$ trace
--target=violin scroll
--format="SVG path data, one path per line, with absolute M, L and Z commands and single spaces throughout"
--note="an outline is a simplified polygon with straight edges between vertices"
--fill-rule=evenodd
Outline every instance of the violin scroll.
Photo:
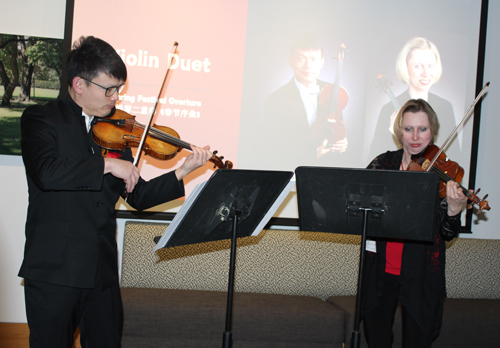
M 223 161 L 224 157 L 222 156 L 216 156 L 218 152 L 216 149 L 214 152 L 213 150 L 213 155 L 212 157 L 209 161 L 213 163 L 214 163 L 214 168 L 225 169 L 231 169 L 233 168 L 233 164 L 231 161 L 227 160 L 224 162 Z
M 468 197 L 473 203 L 469 203 L 467 205 L 467 209 L 472 209 L 474 203 L 477 204 L 479 213 L 480 212 L 484 210 L 485 210 L 489 211 L 490 209 L 488 202 L 486 199 L 489 195 L 487 193 L 481 200 L 477 195 L 481 189 L 479 188 L 473 193 L 469 192 L 470 196 L 466 194 Z

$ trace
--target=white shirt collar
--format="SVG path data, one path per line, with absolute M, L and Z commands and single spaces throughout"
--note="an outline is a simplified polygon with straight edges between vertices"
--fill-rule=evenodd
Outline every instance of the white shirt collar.
M 320 92 L 319 87 L 316 82 L 313 86 L 307 87 L 299 82 L 294 78 L 295 83 L 299 91 L 306 113 L 308 122 L 311 127 L 316 117 L 317 109 L 317 103 L 319 92 Z
M 91 127 L 91 123 L 94 117 L 95 116 L 90 116 L 86 114 L 82 110 L 82 116 L 85 117 L 85 120 L 87 132 L 89 132 Z

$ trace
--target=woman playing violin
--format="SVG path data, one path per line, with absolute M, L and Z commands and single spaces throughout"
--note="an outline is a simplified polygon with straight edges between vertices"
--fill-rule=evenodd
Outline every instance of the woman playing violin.
M 367 247 L 364 287 L 362 297 L 365 334 L 369 347 L 391 347 L 393 339 L 392 327 L 398 301 L 401 305 L 403 316 L 403 347 L 430 347 L 433 340 L 438 336 L 442 322 L 443 302 L 446 295 L 445 282 L 445 242 L 456 237 L 461 224 L 460 219 L 462 208 L 467 198 L 455 181 L 449 181 L 446 186 L 446 197 L 440 199 L 436 213 L 436 227 L 433 243 L 381 239 L 375 240 L 375 247 Z M 439 123 L 435 112 L 427 102 L 421 99 L 407 101 L 399 111 L 395 120 L 394 131 L 402 149 L 395 151 L 389 151 L 378 156 L 369 164 L 368 169 L 394 170 L 406 170 L 412 159 L 412 155 L 420 154 L 427 146 L 433 143 L 439 130 Z M 432 219 L 432 216 L 422 216 L 423 219 Z

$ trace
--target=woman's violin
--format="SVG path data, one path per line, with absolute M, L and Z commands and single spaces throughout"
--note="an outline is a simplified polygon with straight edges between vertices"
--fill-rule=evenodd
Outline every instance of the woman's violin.
M 422 153 L 412 156 L 412 160 L 407 169 L 411 171 L 432 171 L 437 173 L 440 179 L 439 197 L 443 199 L 446 195 L 446 183 L 451 180 L 457 182 L 465 195 L 474 203 L 477 204 L 479 211 L 486 210 L 490 210 L 488 203 L 485 199 L 489 196 L 487 195 L 481 199 L 476 195 L 479 193 L 480 189 L 473 193 L 468 190 L 460 184 L 464 175 L 464 169 L 456 162 L 449 160 L 445 154 L 435 145 L 429 145 Z M 433 161 L 435 157 L 434 165 L 430 166 Z M 471 203 L 467 208 L 472 208 Z
M 92 136 L 94 141 L 103 148 L 110 150 L 124 150 L 130 147 L 138 147 L 145 129 L 145 125 L 140 123 L 135 120 L 135 116 L 131 115 L 124 111 L 117 109 L 113 115 L 105 118 L 94 118 L 92 130 Z M 156 159 L 163 160 L 168 160 L 173 158 L 180 151 L 184 148 L 190 150 L 190 144 L 180 139 L 179 134 L 173 129 L 165 126 L 153 125 L 149 129 L 143 149 L 145 153 Z M 223 162 L 224 157 L 216 157 L 217 151 L 213 151 L 213 156 L 209 161 L 214 162 L 214 167 L 227 169 L 231 169 L 234 164 L 230 161 Z
M 412 156 L 412 161 L 406 170 L 423 171 L 433 171 L 437 173 L 440 179 L 439 197 L 442 198 L 446 196 L 446 183 L 451 180 L 460 183 L 464 175 L 464 169 L 456 162 L 449 160 L 443 151 L 444 147 L 448 144 L 457 130 L 465 120 L 484 93 L 489 85 L 489 81 L 483 88 L 465 114 L 462 119 L 453 130 L 440 149 L 434 145 L 430 145 L 420 154 Z M 478 205 L 479 211 L 486 210 L 491 210 L 486 199 L 489 195 L 485 195 L 481 200 L 476 194 L 480 192 L 480 188 L 473 193 L 460 185 L 464 193 L 472 203 L 467 206 L 470 210 L 473 202 Z

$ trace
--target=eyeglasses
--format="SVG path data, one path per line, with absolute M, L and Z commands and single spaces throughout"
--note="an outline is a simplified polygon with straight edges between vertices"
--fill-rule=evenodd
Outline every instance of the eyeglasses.
M 106 97 L 110 97 L 114 95 L 116 91 L 119 95 L 121 93 L 123 89 L 125 84 L 123 84 L 119 86 L 105 87 L 98 84 L 94 82 L 81 77 L 84 80 L 95 85 L 104 89 L 105 89 L 105 95 Z

